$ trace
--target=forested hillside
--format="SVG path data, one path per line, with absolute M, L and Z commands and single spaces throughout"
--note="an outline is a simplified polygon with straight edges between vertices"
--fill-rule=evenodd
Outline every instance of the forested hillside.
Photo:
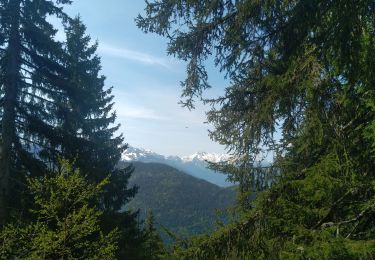
M 222 188 L 203 180 L 198 179 L 167 165 L 156 163 L 150 163 L 132 162 L 135 169 L 129 181 L 129 184 L 138 186 L 138 193 L 127 206 L 130 208 L 141 210 L 141 216 L 145 217 L 147 210 L 152 210 L 156 223 L 160 224 L 176 234 L 178 236 L 184 237 L 212 231 L 216 222 L 224 222 L 229 219 L 223 217 L 228 214 L 224 211 L 235 204 L 235 188 Z

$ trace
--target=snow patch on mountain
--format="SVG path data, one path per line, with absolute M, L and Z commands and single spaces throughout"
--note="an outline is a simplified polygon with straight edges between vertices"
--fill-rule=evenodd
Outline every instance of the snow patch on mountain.
M 182 161 L 189 162 L 196 160 L 201 161 L 206 161 L 210 162 L 217 163 L 229 160 L 230 158 L 231 157 L 227 154 L 220 154 L 203 152 L 199 152 L 191 155 L 182 157 Z
M 177 156 L 165 156 L 155 153 L 150 150 L 141 148 L 128 147 L 128 148 L 122 155 L 122 160 L 128 161 L 150 160 L 155 159 L 174 160 L 183 162 L 202 161 L 217 163 L 229 160 L 231 155 L 226 154 L 222 154 L 202 152 L 198 152 L 191 155 L 181 157 Z
M 152 150 L 144 149 L 140 148 L 128 147 L 124 153 L 122 155 L 122 160 L 127 161 L 135 161 L 151 159 L 164 159 L 166 158 L 162 155 L 157 154 L 151 151 Z
M 207 167 L 209 162 L 219 163 L 220 162 L 226 161 L 231 157 L 226 154 L 221 154 L 202 152 L 198 152 L 188 156 L 178 157 L 180 156 L 165 156 L 155 153 L 150 150 L 132 147 L 129 147 L 122 155 L 122 160 L 127 161 L 155 162 L 163 163 L 176 168 L 189 174 L 195 177 L 206 180 L 219 186 L 225 187 L 235 185 L 227 180 L 225 174 L 216 172 L 208 168 Z

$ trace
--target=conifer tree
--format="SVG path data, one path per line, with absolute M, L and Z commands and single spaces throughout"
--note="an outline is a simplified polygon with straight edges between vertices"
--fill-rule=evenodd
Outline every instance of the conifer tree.
M 79 170 L 75 170 L 67 161 L 62 161 L 59 167 L 59 171 L 42 178 L 28 178 L 28 189 L 33 196 L 34 206 L 31 212 L 34 216 L 34 220 L 30 222 L 21 219 L 17 222 L 5 226 L 0 233 L 1 244 L 0 249 L 0 258 L 5 259 L 114 259 L 118 248 L 118 230 L 113 230 L 106 235 L 101 231 L 99 223 L 102 212 L 96 208 L 95 203 L 99 198 L 104 186 L 108 184 L 108 178 L 97 184 L 90 184 L 81 174 Z
M 99 76 L 100 66 L 100 59 L 95 53 L 97 45 L 89 46 L 89 37 L 84 35 L 85 27 L 78 19 L 72 20 L 63 12 L 62 5 L 71 1 L 37 1 L 13 0 L 1 2 L 0 8 L 1 16 L 1 85 L 1 147 L 2 151 L 0 173 L 2 177 L 0 183 L 0 219 L 3 223 L 7 219 L 9 191 L 13 192 L 13 208 L 18 208 L 17 203 L 22 198 L 16 199 L 21 193 L 25 175 L 31 174 L 39 175 L 56 167 L 58 156 L 76 160 L 76 166 L 89 173 L 92 181 L 100 181 L 111 172 L 111 182 L 102 198 L 101 205 L 111 211 L 117 211 L 134 195 L 136 190 L 127 188 L 127 180 L 131 173 L 131 168 L 119 170 L 114 169 L 125 147 L 122 136 L 113 136 L 119 126 L 112 126 L 116 117 L 112 110 L 113 100 L 110 89 L 104 89 L 104 76 Z M 65 45 L 53 39 L 56 31 L 47 20 L 48 15 L 57 16 L 66 24 L 67 41 Z
M 0 82 L 1 144 L 2 156 L 0 162 L 0 221 L 3 225 L 9 217 L 9 191 L 13 192 L 13 203 L 12 207 L 16 207 L 17 200 L 15 196 L 21 188 L 15 184 L 22 182 L 26 172 L 33 174 L 41 174 L 46 167 L 46 163 L 41 161 L 42 155 L 35 155 L 40 147 L 51 147 L 54 141 L 60 138 L 60 134 L 53 129 L 54 123 L 49 113 L 53 105 L 50 101 L 50 97 L 56 94 L 61 88 L 61 81 L 65 79 L 56 76 L 64 72 L 58 61 L 62 50 L 61 45 L 52 38 L 56 31 L 47 20 L 47 16 L 53 16 L 63 19 L 67 18 L 61 7 L 71 1 L 68 0 L 47 1 L 43 0 L 34 1 L 22 0 L 12 0 L 8 1 L 2 0 L 0 4 L 0 57 L 1 75 Z
M 131 165 L 124 168 L 118 167 L 118 163 L 125 148 L 122 135 L 114 136 L 120 125 L 115 125 L 116 114 L 113 110 L 113 101 L 112 88 L 105 89 L 105 77 L 99 74 L 101 69 L 100 59 L 96 53 L 98 43 L 91 44 L 91 39 L 86 33 L 86 28 L 79 16 L 65 23 L 66 41 L 64 45 L 64 55 L 63 64 L 67 71 L 69 80 L 68 86 L 60 96 L 54 96 L 54 102 L 60 105 L 52 112 L 56 116 L 57 126 L 63 136 L 62 142 L 58 145 L 60 148 L 59 153 L 66 158 L 74 162 L 74 166 L 87 173 L 87 179 L 94 183 L 99 182 L 108 177 L 110 181 L 101 194 L 99 207 L 103 210 L 102 223 L 102 229 L 109 231 L 118 227 L 120 234 L 120 245 L 119 258 L 130 257 L 135 258 L 142 253 L 139 249 L 143 240 L 141 231 L 137 222 L 138 212 L 131 212 L 123 209 L 127 203 L 135 194 L 138 188 L 134 187 L 128 188 L 128 180 L 133 170 Z M 55 157 L 51 153 L 50 157 Z
M 267 148 L 275 153 L 274 164 L 276 175 L 272 187 L 258 195 L 252 209 L 245 210 L 240 221 L 227 226 L 210 237 L 203 237 L 193 241 L 180 257 L 193 258 L 255 258 L 272 259 L 285 258 L 364 259 L 373 257 L 375 253 L 374 212 L 375 208 L 374 121 L 374 51 L 375 47 L 374 24 L 375 3 L 369 0 L 357 1 L 340 0 L 336 1 L 273 1 L 176 1 L 162 0 L 147 2 L 146 15 L 137 19 L 138 26 L 147 32 L 154 32 L 169 38 L 168 52 L 188 62 L 187 79 L 184 83 L 183 97 L 187 98 L 185 104 L 193 108 L 193 99 L 209 86 L 203 62 L 213 53 L 216 65 L 226 72 L 231 81 L 223 96 L 207 101 L 214 106 L 208 114 L 208 120 L 214 127 L 210 137 L 229 148 L 239 161 L 225 167 L 233 169 L 230 173 L 233 179 L 241 182 L 243 189 L 252 189 L 260 174 L 268 174 L 256 167 L 256 159 L 262 149 Z M 282 139 L 277 141 L 274 135 L 282 132 Z
M 165 254 L 163 243 L 155 226 L 155 222 L 153 214 L 151 210 L 148 210 L 146 214 L 144 232 L 145 240 L 143 244 L 144 256 L 145 259 L 162 259 Z
M 68 0 L 57 0 L 53 1 L 41 0 L 32 1 L 26 0 L 0 1 L 0 124 L 1 128 L 0 141 L 0 224 L 5 225 L 11 213 L 28 214 L 29 195 L 25 189 L 26 176 L 43 176 L 58 169 L 58 158 L 62 156 L 75 161 L 75 166 L 85 172 L 91 184 L 102 182 L 109 174 L 110 184 L 105 186 L 97 205 L 104 213 L 101 217 L 101 227 L 107 231 L 113 230 L 119 224 L 121 240 L 131 244 L 130 231 L 137 234 L 136 213 L 120 211 L 123 206 L 136 192 L 136 188 L 127 188 L 128 179 L 132 171 L 131 167 L 123 169 L 115 169 L 125 147 L 122 136 L 114 136 L 118 126 L 113 126 L 116 117 L 112 110 L 113 100 L 111 89 L 104 89 L 104 77 L 99 75 L 101 61 L 95 53 L 98 45 L 91 46 L 89 37 L 85 35 L 85 28 L 79 19 L 72 19 L 64 13 L 63 6 L 72 2 Z M 66 27 L 67 40 L 64 44 L 54 39 L 57 30 L 48 21 L 51 16 L 57 17 Z M 12 197 L 12 210 L 10 210 L 10 197 Z M 139 245 L 138 239 L 135 244 Z
M 115 125 L 116 114 L 113 110 L 113 101 L 112 88 L 105 89 L 105 77 L 99 74 L 101 69 L 100 60 L 96 53 L 98 43 L 91 45 L 91 38 L 86 34 L 86 28 L 79 17 L 69 20 L 65 27 L 66 39 L 64 50 L 64 65 L 67 70 L 69 81 L 65 92 L 60 96 L 55 96 L 54 102 L 59 104 L 55 112 L 58 123 L 58 127 L 64 136 L 60 145 L 62 156 L 75 162 L 75 166 L 85 172 L 89 172 L 88 178 L 95 182 L 100 181 L 110 175 L 110 182 L 103 197 L 102 206 L 108 211 L 119 211 L 136 192 L 136 188 L 127 189 L 128 179 L 132 171 L 131 166 L 121 170 L 116 168 L 122 153 L 127 148 L 123 143 L 123 135 L 115 136 L 115 132 L 119 129 L 119 125 Z

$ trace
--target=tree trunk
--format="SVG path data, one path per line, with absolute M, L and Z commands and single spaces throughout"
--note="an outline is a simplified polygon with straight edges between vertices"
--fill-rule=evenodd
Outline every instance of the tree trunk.
M 19 31 L 20 17 L 20 0 L 11 0 L 9 3 L 9 7 L 11 15 L 10 20 L 10 29 L 9 40 L 7 48 L 4 67 L 4 102 L 2 126 L 2 155 L 0 163 L 0 225 L 3 225 L 7 222 L 9 213 L 9 200 L 10 180 L 12 168 L 12 163 L 14 160 L 14 142 L 16 135 L 15 118 L 16 120 L 16 107 L 19 90 L 20 70 L 20 44 L 21 44 Z

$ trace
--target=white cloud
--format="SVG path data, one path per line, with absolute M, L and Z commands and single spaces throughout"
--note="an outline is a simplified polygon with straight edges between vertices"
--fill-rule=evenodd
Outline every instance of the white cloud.
M 101 54 L 114 56 L 117 57 L 125 59 L 131 60 L 148 65 L 155 65 L 164 67 L 170 69 L 172 68 L 170 63 L 167 59 L 150 55 L 145 53 L 133 50 L 123 47 L 117 47 L 104 43 L 100 43 L 99 46 L 98 50 Z
M 116 104 L 115 107 L 117 115 L 121 117 L 128 118 L 143 119 L 156 120 L 160 121 L 161 120 L 166 120 L 166 118 L 157 114 L 154 110 L 148 109 L 143 107 L 135 106 L 131 106 L 120 104 Z
M 119 112 L 120 108 L 124 114 L 131 114 L 131 117 L 139 116 L 137 118 L 159 119 L 166 121 L 170 121 L 176 124 L 182 124 L 185 130 L 185 126 L 191 127 L 195 125 L 200 125 L 201 127 L 206 120 L 205 112 L 210 108 L 204 106 L 201 102 L 197 102 L 197 108 L 191 111 L 186 108 L 184 108 L 178 103 L 179 99 L 178 87 L 170 86 L 149 85 L 147 88 L 141 85 L 134 88 L 134 91 L 129 91 L 117 90 L 115 93 L 116 105 L 119 104 L 116 108 Z M 132 103 L 126 105 L 126 107 L 121 104 L 124 100 L 130 101 Z M 125 111 L 129 108 L 129 112 Z M 142 104 L 138 103 L 142 101 Z M 135 103 L 136 100 L 138 104 Z
M 118 47 L 108 44 L 104 43 L 100 43 L 98 47 L 98 52 L 104 55 L 108 55 L 129 60 L 135 61 L 143 64 L 150 65 L 155 65 L 167 68 L 168 69 L 172 69 L 171 61 L 167 59 L 151 55 L 141 52 L 133 50 L 123 47 Z M 54 35 L 55 40 L 63 42 L 67 40 L 63 30 L 58 30 L 55 36 Z M 95 41 L 92 41 L 91 44 L 95 44 Z

